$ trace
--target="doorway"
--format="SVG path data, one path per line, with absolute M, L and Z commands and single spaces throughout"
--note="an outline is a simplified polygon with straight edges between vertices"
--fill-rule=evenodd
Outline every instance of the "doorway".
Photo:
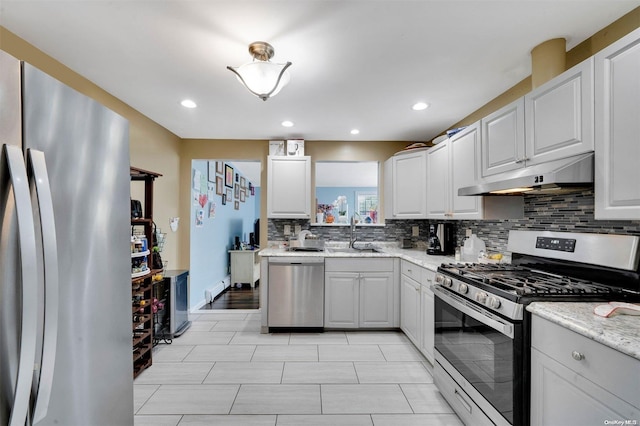
M 256 252 L 260 241 L 259 231 L 261 202 L 260 182 L 262 165 L 260 160 L 201 159 L 192 161 L 190 240 L 190 304 L 192 311 L 204 312 L 216 310 L 256 310 L 260 308 L 259 291 L 259 266 L 255 269 L 257 276 L 252 276 L 250 272 L 254 270 L 251 262 L 260 262 Z M 242 265 L 243 273 L 239 273 L 238 262 Z M 232 274 L 232 256 L 234 260 L 234 274 Z

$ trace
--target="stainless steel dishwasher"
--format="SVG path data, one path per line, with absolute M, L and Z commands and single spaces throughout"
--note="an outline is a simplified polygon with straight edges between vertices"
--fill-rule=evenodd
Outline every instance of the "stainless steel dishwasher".
M 277 327 L 290 328 L 294 327 L 315 328 L 321 328 L 324 324 L 324 257 L 269 257 L 268 293 L 268 328 Z

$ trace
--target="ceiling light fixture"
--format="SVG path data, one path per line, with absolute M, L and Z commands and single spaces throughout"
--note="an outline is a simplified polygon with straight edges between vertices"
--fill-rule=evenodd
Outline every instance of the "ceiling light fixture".
M 357 129 L 353 129 L 349 132 L 353 135 L 356 135 L 360 133 L 361 132 Z
M 423 102 L 416 102 L 412 107 L 413 110 L 418 111 L 424 110 L 428 108 L 429 106 L 427 103 Z
M 275 52 L 273 48 L 269 43 L 258 41 L 249 44 L 249 52 L 253 58 L 253 61 L 238 67 L 227 66 L 227 68 L 235 74 L 240 82 L 252 93 L 264 101 L 271 97 L 276 95 L 290 80 L 290 76 L 287 70 L 292 64 L 290 61 L 284 64 L 273 63 L 268 60 L 273 57 Z
M 294 123 L 292 121 L 286 120 L 281 123 L 281 125 L 284 127 L 293 127 L 294 125 Z
M 186 108 L 196 108 L 197 106 L 197 105 L 194 101 L 189 99 L 184 99 L 186 100 L 181 101 L 181 105 Z

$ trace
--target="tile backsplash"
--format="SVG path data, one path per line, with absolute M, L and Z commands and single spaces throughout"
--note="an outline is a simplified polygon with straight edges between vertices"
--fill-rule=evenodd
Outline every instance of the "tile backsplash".
M 411 238 L 414 244 L 427 239 L 430 223 L 449 222 L 456 224 L 457 245 L 462 244 L 466 229 L 469 229 L 485 242 L 488 250 L 495 251 L 506 251 L 509 230 L 545 230 L 571 232 L 607 233 L 635 235 L 640 236 L 640 220 L 628 221 L 602 221 L 594 219 L 594 197 L 592 189 L 580 192 L 558 195 L 529 195 L 524 197 L 524 219 L 481 221 L 396 220 L 386 220 L 385 226 L 367 227 L 357 227 L 358 241 L 382 241 L 387 242 L 400 241 L 404 238 Z M 286 239 L 283 233 L 284 224 L 290 224 L 292 230 L 297 223 L 303 229 L 309 229 L 314 233 L 327 240 L 340 241 L 349 241 L 349 227 L 334 227 L 310 226 L 309 220 L 269 219 L 268 224 L 269 241 L 280 241 Z M 419 226 L 419 237 L 411 237 L 413 226 Z

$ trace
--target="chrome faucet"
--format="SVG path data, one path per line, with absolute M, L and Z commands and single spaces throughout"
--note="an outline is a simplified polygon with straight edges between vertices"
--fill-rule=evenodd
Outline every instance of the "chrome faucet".
M 350 242 L 349 246 L 350 248 L 354 248 L 354 244 L 356 241 L 356 223 L 355 214 L 351 217 L 350 222 Z

